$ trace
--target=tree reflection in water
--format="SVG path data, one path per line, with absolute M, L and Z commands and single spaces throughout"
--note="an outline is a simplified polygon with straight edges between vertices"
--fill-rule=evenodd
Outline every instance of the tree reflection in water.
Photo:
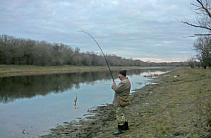
M 27 76 L 5 77 L 1 78 L 0 89 L 0 103 L 5 103 L 12 102 L 17 99 L 27 98 L 31 98 L 36 96 L 39 95 L 44 96 L 51 93 L 60 93 L 64 92 L 73 88 L 80 89 L 80 85 L 81 83 L 85 83 L 89 85 L 94 85 L 94 82 L 98 80 L 109 80 L 111 79 L 110 75 L 108 71 L 104 71 L 106 72 L 93 72 L 75 73 L 59 74 L 41 75 Z M 137 75 L 142 73 L 143 72 L 149 71 L 149 69 L 138 69 L 134 70 L 129 70 L 126 75 Z M 112 71 L 115 80 L 118 76 L 118 71 Z M 170 69 L 156 69 L 156 71 L 163 71 L 168 70 Z M 152 73 L 154 69 L 151 69 Z

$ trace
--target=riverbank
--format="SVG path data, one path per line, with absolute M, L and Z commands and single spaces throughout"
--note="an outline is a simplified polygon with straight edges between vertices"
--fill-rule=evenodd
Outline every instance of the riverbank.
M 104 71 L 108 70 L 108 67 L 106 66 L 72 66 L 68 65 L 62 66 L 43 66 L 25 65 L 0 65 L 0 77 L 15 76 L 33 75 L 50 74 L 67 73 L 85 72 L 98 71 Z M 111 70 L 131 69 L 138 69 L 143 68 L 145 67 L 133 66 L 125 66 L 127 67 L 121 66 L 111 66 Z M 169 68 L 167 67 L 162 67 L 165 68 Z
M 42 66 L 24 65 L 0 65 L 0 77 L 15 76 L 35 75 L 48 74 L 68 73 L 84 72 L 97 71 L 104 71 L 108 69 L 106 67 L 96 66 Z M 112 67 L 113 70 L 117 70 L 122 68 L 121 67 Z
M 33 75 L 50 74 L 67 73 L 85 72 L 96 71 L 104 71 L 108 70 L 107 66 L 67 66 L 69 65 L 63 66 L 42 66 L 24 65 L 0 65 L 0 77 L 12 76 L 16 76 Z M 111 69 L 113 70 L 128 69 L 132 69 L 141 68 L 139 67 L 126 67 L 116 66 L 112 66 Z
M 126 116 L 127 114 L 130 129 L 119 135 L 119 137 L 129 137 L 127 138 L 140 137 L 149 138 L 154 137 L 158 138 L 169 137 L 211 137 L 210 131 L 211 117 L 211 86 L 210 88 L 211 80 L 211 73 L 210 69 L 205 70 L 203 69 L 199 69 L 181 68 L 166 75 L 160 76 L 152 81 L 158 84 L 154 85 L 148 85 L 141 89 L 136 90 L 136 92 L 132 93 L 130 105 L 126 107 Z M 95 116 L 91 116 L 81 120 L 78 122 L 65 122 L 65 125 L 61 125 L 56 128 L 51 130 L 50 134 L 40 137 L 45 138 L 57 138 L 64 137 L 62 138 L 75 137 L 96 137 L 109 138 L 116 137 L 111 134 L 117 130 L 117 124 L 115 118 L 115 107 L 112 105 L 98 107 L 90 112 L 90 114 L 95 114 Z

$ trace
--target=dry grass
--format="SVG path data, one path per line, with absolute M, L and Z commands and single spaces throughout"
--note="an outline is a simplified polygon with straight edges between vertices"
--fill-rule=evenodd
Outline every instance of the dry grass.
M 0 65 L 0 77 L 11 76 L 31 75 L 47 74 L 60 73 L 66 73 L 79 72 L 96 71 L 103 71 L 108 70 L 107 66 L 71 66 L 67 65 L 63 66 L 42 66 L 24 65 Z M 139 67 L 128 67 L 114 66 L 116 67 L 111 67 L 112 70 L 119 70 L 124 68 L 125 69 L 132 69 L 141 68 Z
M 141 114 L 141 126 L 134 129 L 136 134 L 135 137 L 144 137 L 148 138 L 154 137 L 158 138 L 169 137 L 196 137 L 194 138 L 203 137 L 211 137 L 210 129 L 211 121 L 211 78 L 211 70 L 197 69 L 190 69 L 185 68 L 172 72 L 170 77 L 160 80 L 163 84 L 158 85 L 153 91 L 153 94 L 149 96 L 144 99 L 150 106 L 139 111 Z M 178 77 L 174 78 L 175 75 L 181 75 Z

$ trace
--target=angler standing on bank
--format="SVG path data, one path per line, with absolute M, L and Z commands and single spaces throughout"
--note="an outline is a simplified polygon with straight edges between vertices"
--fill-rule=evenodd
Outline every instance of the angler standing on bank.
M 126 76 L 126 70 L 123 70 L 119 72 L 119 78 L 121 81 L 117 86 L 115 82 L 114 83 L 114 78 L 111 71 L 110 67 L 104 53 L 101 48 L 97 41 L 95 39 L 92 35 L 84 31 L 80 31 L 87 34 L 96 42 L 96 43 L 99 47 L 102 53 L 107 65 L 111 76 L 113 80 L 113 83 L 112 88 L 115 92 L 113 103 L 116 107 L 116 116 L 118 124 L 118 128 L 117 132 L 114 133 L 114 135 L 123 133 L 122 129 L 123 130 L 129 130 L 128 124 L 127 120 L 125 116 L 125 108 L 123 108 L 129 104 L 130 94 L 131 85 L 129 80 Z
M 126 78 L 126 70 L 121 70 L 118 76 L 121 81 L 117 86 L 115 82 L 113 82 L 112 88 L 115 92 L 113 103 L 116 107 L 116 117 L 118 125 L 118 130 L 112 134 L 116 135 L 124 132 L 121 130 L 129 130 L 128 123 L 128 122 L 125 115 L 125 105 L 126 107 L 129 103 L 130 95 L 131 84 L 128 78 L 127 76 Z

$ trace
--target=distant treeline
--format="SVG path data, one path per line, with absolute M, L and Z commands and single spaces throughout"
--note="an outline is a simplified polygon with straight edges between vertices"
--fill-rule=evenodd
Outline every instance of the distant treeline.
M 6 64 L 11 65 L 9 64 L 18 65 L 33 65 L 46 66 L 65 65 L 88 66 L 102 66 L 106 65 L 105 61 L 102 55 L 100 55 L 94 52 L 80 52 L 80 49 L 78 48 L 73 49 L 69 46 L 61 43 L 49 43 L 45 41 L 37 41 L 29 39 L 17 38 L 16 38 L 12 36 L 4 35 L 0 35 L 0 64 Z M 161 66 L 178 65 L 185 65 L 187 64 L 182 62 L 180 63 L 160 63 L 144 62 L 140 60 L 136 60 L 123 58 L 115 55 L 106 55 L 106 57 L 108 61 L 111 66 L 156 66 L 163 65 Z

